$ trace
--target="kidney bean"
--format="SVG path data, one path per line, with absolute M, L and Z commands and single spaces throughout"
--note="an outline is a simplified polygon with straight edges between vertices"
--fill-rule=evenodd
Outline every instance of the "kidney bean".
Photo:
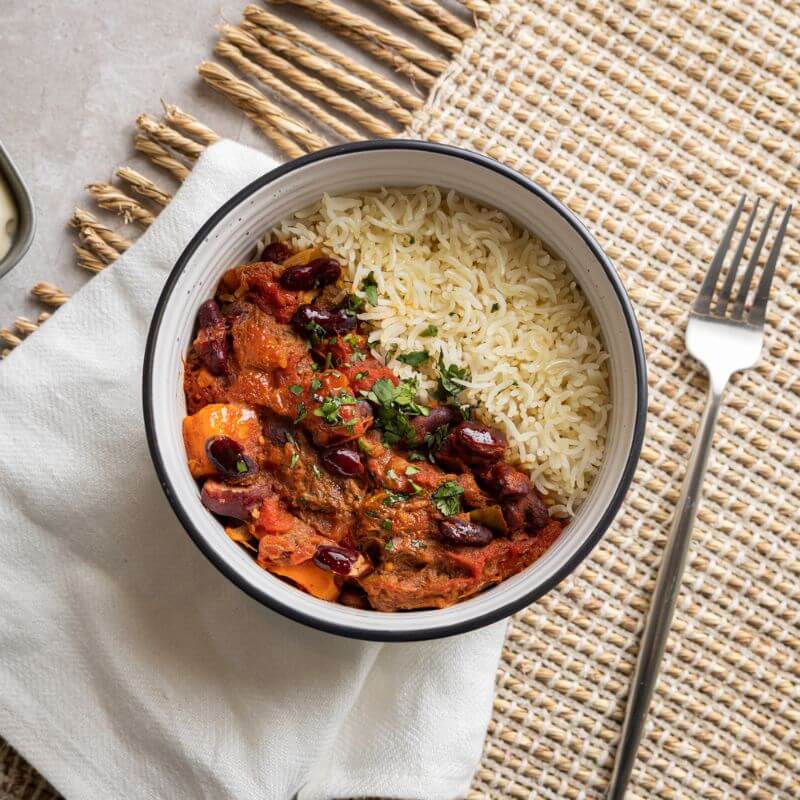
M 209 439 L 206 443 L 206 450 L 209 460 L 219 474 L 225 477 L 234 478 L 242 478 L 253 474 L 257 469 L 255 463 L 245 454 L 242 446 L 230 437 L 218 436 Z
M 449 519 L 440 523 L 439 532 L 439 538 L 448 544 L 456 546 L 484 546 L 491 542 L 493 537 L 492 531 L 487 527 L 480 524 L 460 519 Z
M 194 343 L 195 349 L 206 367 L 212 374 L 219 376 L 225 374 L 227 367 L 228 354 L 227 329 L 219 307 L 215 300 L 211 299 L 206 301 L 199 307 L 198 314 L 199 329 Z
M 323 545 L 319 545 L 313 558 L 314 563 L 318 566 L 335 574 L 342 575 L 349 575 L 351 571 L 355 566 L 361 556 L 355 549 L 343 546 Z
M 251 510 L 260 506 L 265 497 L 269 496 L 270 491 L 266 483 L 255 482 L 251 485 L 243 486 L 233 485 L 210 478 L 205 481 L 201 493 L 201 503 L 213 513 L 246 521 L 252 520 Z
M 341 267 L 338 261 L 328 258 L 318 258 L 305 265 L 287 268 L 281 275 L 279 281 L 283 287 L 292 290 L 306 290 L 327 285 L 336 282 L 341 274 Z
M 335 474 L 345 477 L 359 477 L 363 475 L 365 470 L 364 465 L 359 452 L 352 448 L 344 445 L 329 448 L 322 454 L 321 459 L 326 468 Z
M 292 250 L 287 244 L 280 242 L 272 242 L 265 247 L 260 256 L 259 260 L 264 262 L 281 263 L 287 259 L 292 255 Z
M 218 303 L 213 299 L 209 299 L 202 304 L 198 311 L 198 323 L 201 328 L 207 328 L 223 322 L 223 318 Z
M 525 474 L 505 463 L 494 463 L 486 469 L 476 469 L 476 474 L 481 485 L 489 492 L 496 497 L 501 498 L 516 497 L 530 493 L 532 488 L 530 480 Z
M 503 457 L 507 444 L 505 437 L 497 430 L 477 422 L 465 421 L 458 425 L 450 435 L 449 440 L 458 454 L 469 464 L 486 464 L 498 461 Z
M 537 530 L 545 526 L 549 520 L 549 514 L 547 508 L 534 490 L 525 495 L 508 498 L 502 501 L 501 506 L 504 518 L 510 531 L 515 532 L 522 530 Z
M 440 427 L 451 424 L 457 420 L 460 416 L 456 410 L 449 406 L 438 406 L 436 407 L 431 407 L 427 416 L 419 415 L 412 418 L 409 421 L 415 435 L 415 440 L 409 444 L 420 444 L 424 442 L 426 436 L 432 433 Z
M 343 308 L 335 311 L 319 308 L 309 304 L 299 306 L 292 319 L 292 323 L 301 334 L 307 336 L 313 331 L 315 325 L 322 329 L 325 336 L 332 336 L 345 334 L 354 331 L 357 325 L 357 318 L 348 315 Z

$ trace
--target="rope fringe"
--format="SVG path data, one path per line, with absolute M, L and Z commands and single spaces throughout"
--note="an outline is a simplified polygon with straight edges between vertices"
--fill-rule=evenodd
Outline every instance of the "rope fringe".
M 461 47 L 461 39 L 443 30 L 439 26 L 399 0 L 372 0 L 372 4 L 384 10 L 404 22 L 410 27 L 426 36 L 438 46 L 452 54 L 458 52 Z
M 214 131 L 202 123 L 192 115 L 184 111 L 177 106 L 166 102 L 162 99 L 161 103 L 164 111 L 164 119 L 165 123 L 189 136 L 193 137 L 205 145 L 209 145 L 217 142 L 221 139 Z
M 147 156 L 155 165 L 164 169 L 174 176 L 180 182 L 184 181 L 189 173 L 189 169 L 183 164 L 172 156 L 165 148 L 155 141 L 143 135 L 137 135 L 134 142 L 135 149 Z
M 126 223 L 135 222 L 144 227 L 151 225 L 155 219 L 152 213 L 145 208 L 134 199 L 130 197 L 116 187 L 108 183 L 100 182 L 95 182 L 87 185 L 87 190 L 100 207 L 114 212 L 122 216 Z
M 116 170 L 116 175 L 122 180 L 127 183 L 131 190 L 143 197 L 152 201 L 161 207 L 165 207 L 170 201 L 172 196 L 168 193 L 161 189 L 153 182 L 130 167 L 121 167 Z
M 204 146 L 184 136 L 180 133 L 158 121 L 146 114 L 139 114 L 136 119 L 136 126 L 149 137 L 176 152 L 193 160 L 199 157 L 204 150 Z

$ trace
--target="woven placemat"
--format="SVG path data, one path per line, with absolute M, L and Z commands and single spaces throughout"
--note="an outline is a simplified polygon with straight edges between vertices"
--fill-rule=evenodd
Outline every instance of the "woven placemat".
M 580 215 L 615 262 L 638 312 L 649 359 L 650 414 L 643 456 L 624 510 L 588 560 L 555 590 L 513 619 L 498 672 L 494 709 L 483 757 L 468 798 L 600 798 L 607 783 L 639 638 L 665 536 L 704 399 L 705 380 L 682 345 L 686 314 L 723 226 L 742 190 L 784 203 L 796 198 L 800 177 L 800 5 L 746 2 L 541 1 L 534 6 L 509 0 L 467 2 L 478 30 L 431 0 L 380 0 L 378 4 L 435 45 L 436 55 L 405 40 L 395 41 L 326 1 L 294 0 L 375 58 L 392 64 L 408 83 L 386 81 L 271 15 L 249 6 L 242 25 L 223 29 L 217 52 L 254 83 L 212 62 L 201 66 L 201 76 L 224 94 L 289 156 L 335 141 L 396 132 L 460 145 L 486 153 L 534 178 Z M 631 798 L 800 798 L 800 570 L 798 413 L 800 409 L 800 225 L 794 216 L 774 284 L 763 359 L 758 368 L 735 378 L 726 396 L 673 632 L 630 790 Z M 179 181 L 215 134 L 177 108 L 167 106 L 163 120 L 141 119 L 139 148 Z M 119 176 L 126 189 L 93 184 L 94 199 L 145 227 L 170 194 L 136 173 Z M 86 211 L 72 220 L 80 236 L 78 263 L 96 271 L 112 261 L 129 243 Z M 57 796 L 11 749 L 0 746 L 0 799 Z M 55 286 L 37 285 L 38 296 L 55 307 L 69 299 Z M 292 105 L 292 114 L 274 103 L 275 96 Z M 325 107 L 330 118 L 305 119 Z M 313 84 L 308 77 L 315 71 L 326 79 Z

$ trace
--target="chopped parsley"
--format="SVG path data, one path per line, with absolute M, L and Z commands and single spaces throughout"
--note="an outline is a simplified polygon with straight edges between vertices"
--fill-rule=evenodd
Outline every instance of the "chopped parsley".
M 366 359 L 365 355 L 362 351 L 359 350 L 352 352 L 349 358 L 350 363 L 355 364 L 360 362 Z
M 295 447 L 297 447 L 297 442 L 293 435 L 290 431 L 286 431 L 285 433 L 285 437 L 286 441 L 287 441 Z
M 389 519 L 383 519 L 381 526 L 383 529 L 388 531 L 392 530 L 393 524 L 391 520 Z
M 356 403 L 356 398 L 346 392 L 342 392 L 337 395 L 332 395 L 324 399 L 320 407 L 314 410 L 314 415 L 320 417 L 326 422 L 331 425 L 335 425 L 344 422 L 340 412 L 340 408 L 345 405 L 351 405 Z
M 359 449 L 364 453 L 369 455 L 373 452 L 368 442 L 362 438 L 358 438 L 357 442 Z
M 410 366 L 417 367 L 429 360 L 430 356 L 429 352 L 426 349 L 421 351 L 415 351 L 403 354 L 397 356 L 397 360 Z
M 437 335 L 438 331 L 438 326 L 430 324 L 420 333 L 420 337 L 427 338 L 433 337 Z
M 405 475 L 409 477 L 420 472 L 421 471 L 419 467 L 411 466 L 410 466 L 405 469 Z
M 437 364 L 437 368 L 439 374 L 437 392 L 438 396 L 441 401 L 446 402 L 458 396 L 464 387 L 455 381 L 470 381 L 472 377 L 469 369 L 459 367 L 455 365 L 445 365 L 443 354 L 440 352 Z
M 409 481 L 415 495 L 420 493 L 422 492 L 422 488 L 412 480 Z
M 369 374 L 365 371 L 360 371 L 356 373 L 354 377 L 356 381 L 360 381 Z
M 380 517 L 379 513 L 373 509 L 369 509 L 364 512 L 366 516 L 370 517 L 375 519 Z
M 378 301 L 377 288 L 377 282 L 373 271 L 370 271 L 360 284 L 360 288 L 364 293 L 365 298 L 368 303 L 372 305 L 376 305 Z
M 295 384 L 290 386 L 289 387 L 289 391 L 296 395 L 296 396 L 301 394 L 302 392 L 302 386 Z
M 396 504 L 404 501 L 408 499 L 408 495 L 399 492 L 387 491 L 386 496 L 381 503 L 386 506 L 392 506 Z
M 428 414 L 428 408 L 417 403 L 416 398 L 418 383 L 416 379 L 406 379 L 396 386 L 388 379 L 383 378 L 376 381 L 370 391 L 360 394 L 378 407 L 375 417 L 376 426 L 381 430 L 384 440 L 388 445 L 396 444 L 404 440 L 412 443 L 417 439 L 414 430 L 409 421 L 411 417 Z
M 312 339 L 322 340 L 325 336 L 325 330 L 317 323 L 313 321 L 309 321 L 305 326 L 305 330 L 309 333 Z
M 349 294 L 347 297 L 347 302 L 345 308 L 346 313 L 350 316 L 355 316 L 360 313 L 363 312 L 366 304 L 364 299 L 354 294 Z
M 294 469 L 299 459 L 299 454 L 295 452 L 293 454 L 289 463 L 289 467 L 290 469 Z
M 439 450 L 442 446 L 449 433 L 449 426 L 445 424 L 440 426 L 435 429 L 425 437 L 425 443 L 430 451 L 434 451 Z
M 393 358 L 398 349 L 398 345 L 393 343 L 387 350 L 384 362 L 387 366 Z
M 248 472 L 249 468 L 247 462 L 244 458 L 239 458 L 236 462 L 236 469 L 237 473 L 242 474 Z
M 300 402 L 298 405 L 297 410 L 297 414 L 294 421 L 294 424 L 298 424 L 306 417 L 307 413 L 304 403 Z
M 310 384 L 311 389 L 315 392 L 319 390 L 322 386 L 322 381 L 317 378 L 313 378 Z
M 440 486 L 436 491 L 431 494 L 431 500 L 434 506 L 445 516 L 452 516 L 461 512 L 461 496 L 464 491 L 460 485 L 453 481 L 447 481 Z
M 418 452 L 410 452 L 407 458 L 411 461 L 425 461 L 425 456 Z
M 414 244 L 416 243 L 416 239 L 415 236 L 411 235 L 409 238 L 409 244 Z
M 388 552 L 393 552 L 395 548 L 393 540 L 389 540 L 391 541 L 386 542 L 384 546 L 385 551 Z
M 499 303 L 496 302 L 492 304 L 491 308 L 491 312 L 497 312 L 495 311 L 499 310 Z
M 312 464 L 312 470 L 316 478 L 321 478 L 321 472 L 319 468 L 316 464 Z
M 399 481 L 399 477 L 395 471 L 394 469 L 388 469 L 386 473 L 387 477 L 391 480 L 397 482 L 395 481 Z

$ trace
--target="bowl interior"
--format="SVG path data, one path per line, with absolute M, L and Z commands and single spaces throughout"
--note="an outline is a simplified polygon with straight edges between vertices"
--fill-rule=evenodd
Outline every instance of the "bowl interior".
M 251 185 L 221 210 L 186 249 L 162 296 L 151 336 L 149 392 L 150 437 L 166 492 L 193 538 L 218 567 L 252 595 L 289 616 L 325 629 L 366 638 L 413 639 L 450 634 L 498 619 L 538 597 L 568 573 L 604 532 L 620 503 L 639 455 L 644 398 L 643 362 L 638 332 L 619 280 L 603 262 L 603 256 L 577 221 L 548 195 L 532 189 L 530 184 L 495 164 L 459 151 L 443 151 L 409 143 L 388 144 L 319 154 L 302 163 L 283 167 Z M 254 243 L 280 220 L 317 200 L 323 191 L 337 193 L 389 186 L 414 186 L 428 183 L 450 188 L 503 211 L 542 240 L 569 265 L 597 315 L 610 356 L 612 408 L 607 447 L 602 468 L 588 496 L 557 543 L 541 559 L 522 572 L 474 598 L 446 609 L 390 614 L 357 610 L 321 601 L 299 591 L 256 566 L 249 556 L 230 540 L 214 517 L 200 503 L 198 489 L 187 468 L 180 425 L 185 412 L 182 384 L 182 360 L 190 343 L 196 312 L 200 304 L 212 295 L 223 271 L 250 258 Z

